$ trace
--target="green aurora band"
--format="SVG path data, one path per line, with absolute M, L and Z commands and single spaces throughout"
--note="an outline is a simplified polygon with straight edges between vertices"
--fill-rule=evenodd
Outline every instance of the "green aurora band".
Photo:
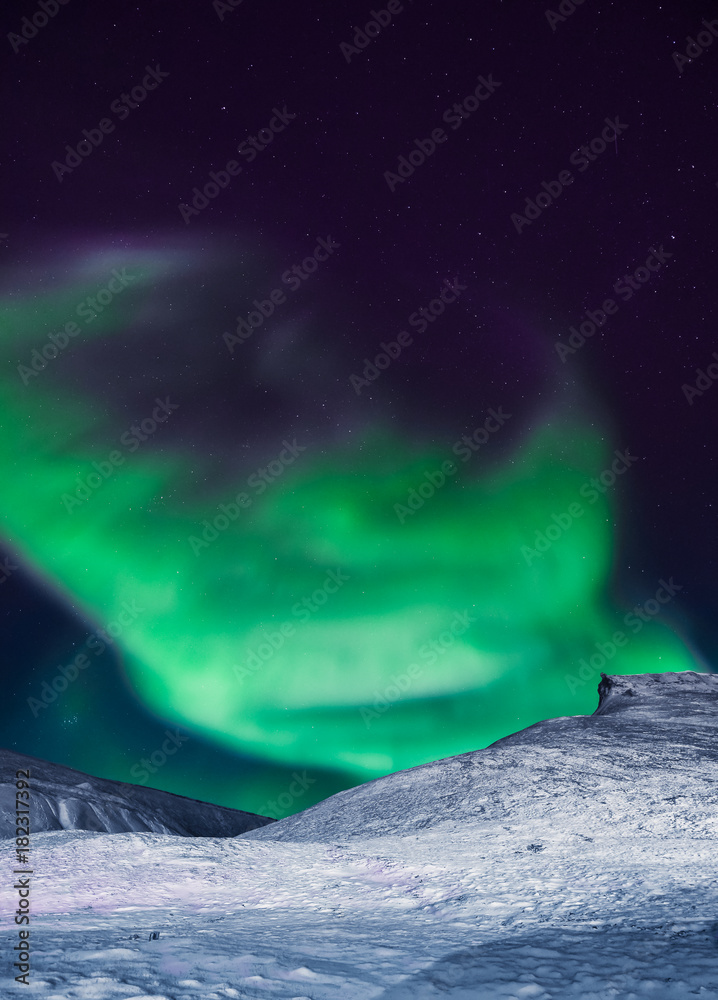
M 131 684 L 148 709 L 230 748 L 284 764 L 343 769 L 361 780 L 487 745 L 540 719 L 594 711 L 599 670 L 581 680 L 578 665 L 621 628 L 630 638 L 603 670 L 630 673 L 700 669 L 677 634 L 656 619 L 633 634 L 609 599 L 614 517 L 609 491 L 592 504 L 581 501 L 580 487 L 609 466 L 613 455 L 593 429 L 547 422 L 526 437 L 513 454 L 486 470 L 490 444 L 401 524 L 394 508 L 452 453 L 418 445 L 379 426 L 352 446 L 305 443 L 307 448 L 260 497 L 246 487 L 248 469 L 229 473 L 212 497 L 183 492 L 191 459 L 154 441 L 135 452 L 71 515 L 61 499 L 117 446 L 118 429 L 99 400 L 79 398 L 62 379 L 62 357 L 23 384 L 16 367 L 48 336 L 37 331 L 60 331 L 84 296 L 96 293 L 101 270 L 54 292 L 6 299 L 2 315 L 2 511 L 7 541 L 20 558 L 99 626 L 118 620 L 125 601 L 143 609 L 118 638 Z M 143 295 L 150 296 L 154 274 L 149 264 L 135 291 L 124 293 L 68 346 L 67 352 L 81 352 L 83 338 L 122 337 Z M 577 500 L 585 510 L 547 551 L 528 564 L 521 550 Z M 243 490 L 253 501 L 207 545 L 189 541 Z M 465 612 L 475 620 L 459 635 L 446 631 Z M 330 570 L 344 582 L 324 588 Z

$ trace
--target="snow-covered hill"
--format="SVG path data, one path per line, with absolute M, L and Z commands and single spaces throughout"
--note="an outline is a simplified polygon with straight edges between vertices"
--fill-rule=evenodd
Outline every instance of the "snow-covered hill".
M 0 749 L 0 838 L 15 837 L 15 775 L 18 770 L 30 770 L 32 794 L 32 832 L 56 830 L 80 830 L 112 833 L 135 832 L 151 832 L 190 836 L 230 837 L 275 821 L 254 814 L 210 804 L 159 790 L 90 776 L 68 767 L 47 762 L 8 750 Z
M 298 815 L 237 837 L 207 838 L 141 833 L 46 832 L 32 835 L 31 994 L 47 1000 L 224 1000 L 229 997 L 287 1000 L 718 1000 L 718 861 L 715 856 L 718 725 L 718 676 L 689 673 L 604 679 L 596 714 L 541 723 L 481 751 L 406 771 L 342 793 Z M 0 867 L 8 873 L 15 867 L 11 840 L 0 843 Z M 0 973 L 0 996 L 17 994 L 9 963 Z M 16 936 L 9 906 L 0 927 Z
M 594 714 L 543 721 L 481 750 L 393 774 L 337 794 L 307 810 L 244 836 L 282 841 L 346 842 L 373 837 L 439 834 L 445 838 L 472 835 L 497 824 L 538 833 L 559 828 L 576 837 L 613 836 L 618 827 L 622 837 L 676 837 L 689 831 L 693 840 L 718 838 L 718 675 L 689 672 L 604 678 L 599 688 L 599 706 Z

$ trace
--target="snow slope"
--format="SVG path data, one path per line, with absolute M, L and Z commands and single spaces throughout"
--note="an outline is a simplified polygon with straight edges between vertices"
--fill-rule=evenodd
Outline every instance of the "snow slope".
M 233 836 L 273 822 L 268 818 L 132 784 L 93 777 L 65 766 L 54 764 L 8 750 L 0 749 L 0 838 L 15 837 L 15 771 L 30 769 L 32 793 L 32 829 L 36 832 L 54 830 L 82 830 L 113 833 L 139 831 L 176 834 L 182 836 Z
M 32 837 L 32 969 L 25 995 L 57 1000 L 128 997 L 200 1000 L 235 997 L 329 1000 L 574 1000 L 663 1000 L 718 999 L 718 868 L 714 848 L 718 676 L 687 674 L 606 679 L 595 716 L 542 723 L 482 751 L 393 775 L 334 797 L 300 815 L 234 838 L 190 838 L 147 833 L 46 832 Z M 0 996 L 18 995 L 8 965 L 0 971 Z M 4 872 L 14 867 L 9 840 L 0 845 Z M 10 916 L 4 916 L 2 928 L 14 933 Z
M 339 793 L 309 809 L 246 837 L 287 841 L 350 841 L 384 835 L 405 836 L 439 830 L 445 838 L 482 834 L 492 824 L 507 823 L 513 828 L 549 832 L 558 824 L 576 836 L 613 836 L 618 824 L 622 836 L 676 837 L 690 830 L 692 839 L 716 839 L 718 832 L 718 676 L 687 671 L 683 673 L 606 677 L 599 687 L 599 706 L 594 714 L 543 721 L 480 750 L 393 774 Z

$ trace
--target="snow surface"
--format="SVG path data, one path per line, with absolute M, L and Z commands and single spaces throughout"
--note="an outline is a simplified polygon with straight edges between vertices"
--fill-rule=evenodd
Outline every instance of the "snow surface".
M 299 1000 L 445 998 L 452 1000 L 610 1000 L 718 998 L 718 884 L 715 854 L 718 677 L 689 673 L 605 680 L 597 715 L 542 723 L 482 751 L 400 773 L 340 794 L 294 817 L 235 838 L 191 838 L 149 833 L 47 832 L 33 835 L 32 986 L 18 988 L 2 969 L 1 996 L 38 995 L 45 999 L 266 997 Z M 3 842 L 3 871 L 14 868 L 10 841 Z
M 30 769 L 32 794 L 32 829 L 36 832 L 52 830 L 81 830 L 116 833 L 133 831 L 167 833 L 185 836 L 233 836 L 275 822 L 266 817 L 207 803 L 155 789 L 91 776 L 62 765 L 50 763 L 5 749 L 0 749 L 0 838 L 15 837 L 15 776 L 17 771 Z

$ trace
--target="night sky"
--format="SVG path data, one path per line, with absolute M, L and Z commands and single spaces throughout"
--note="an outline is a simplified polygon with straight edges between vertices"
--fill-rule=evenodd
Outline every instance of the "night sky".
M 383 773 L 478 748 L 543 718 L 592 712 L 600 674 L 711 669 L 716 661 L 716 292 L 718 8 L 709 4 L 512 4 L 216 2 L 45 2 L 9 3 L 4 11 L 0 378 L 2 745 L 94 773 L 279 817 Z

